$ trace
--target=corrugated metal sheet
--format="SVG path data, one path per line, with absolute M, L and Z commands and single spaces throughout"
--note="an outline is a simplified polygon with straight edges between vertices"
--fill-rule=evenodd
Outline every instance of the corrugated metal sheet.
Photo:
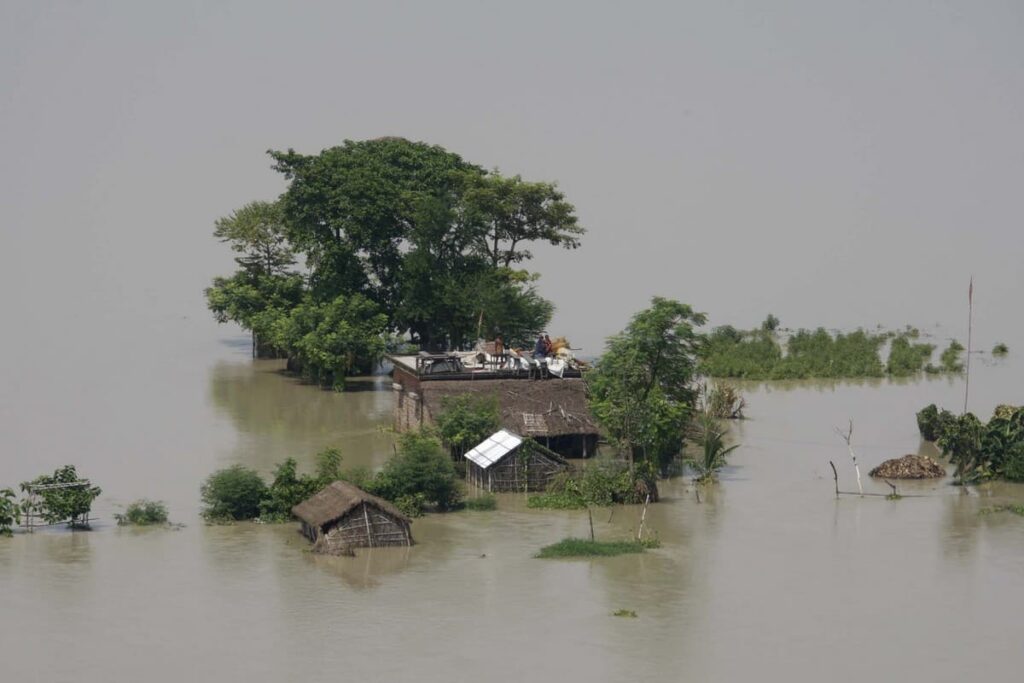
M 522 438 L 503 429 L 492 435 L 465 454 L 465 457 L 482 468 L 486 469 L 516 448 L 523 442 Z

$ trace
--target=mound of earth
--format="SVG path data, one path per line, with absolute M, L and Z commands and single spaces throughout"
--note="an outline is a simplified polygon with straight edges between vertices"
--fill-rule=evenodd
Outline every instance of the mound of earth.
M 946 473 L 944 467 L 929 456 L 909 454 L 901 458 L 887 460 L 869 472 L 870 476 L 874 477 L 898 479 L 920 479 L 944 477 Z

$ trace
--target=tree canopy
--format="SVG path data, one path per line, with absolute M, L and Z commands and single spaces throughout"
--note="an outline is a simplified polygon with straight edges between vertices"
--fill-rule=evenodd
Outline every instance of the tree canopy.
M 259 351 L 297 359 L 313 380 L 336 382 L 336 376 L 366 367 L 379 357 L 387 334 L 405 336 L 425 349 L 465 347 L 479 335 L 503 334 L 508 344 L 525 344 L 549 323 L 554 306 L 536 292 L 536 275 L 515 268 L 534 256 L 528 247 L 539 242 L 574 250 L 584 232 L 571 205 L 553 183 L 532 182 L 487 171 L 438 146 L 393 137 L 347 142 L 314 155 L 270 150 L 274 166 L 290 183 L 276 203 L 253 202 L 217 221 L 214 235 L 232 245 L 240 269 L 233 276 L 217 278 L 207 292 L 208 305 L 219 322 L 235 321 L 259 338 Z M 331 312 L 340 307 L 349 312 L 343 317 L 349 333 L 339 331 L 340 319 Z M 305 272 L 294 271 L 297 256 L 304 257 Z M 358 344 L 351 334 L 364 335 Z
M 587 376 L 588 392 L 591 410 L 611 436 L 632 458 L 656 463 L 663 468 L 682 451 L 684 433 L 697 396 L 695 382 L 697 359 L 701 337 L 695 328 L 705 323 L 705 316 L 692 310 L 690 306 L 673 300 L 655 297 L 648 308 L 635 314 L 626 329 L 608 340 L 605 353 Z

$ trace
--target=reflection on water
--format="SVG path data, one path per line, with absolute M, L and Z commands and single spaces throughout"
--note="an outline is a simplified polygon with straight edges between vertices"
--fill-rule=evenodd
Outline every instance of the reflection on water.
M 105 408 L 87 402 L 63 407 L 75 429 L 56 434 L 25 425 L 10 444 L 55 442 L 60 460 L 78 450 L 89 474 L 103 486 L 103 524 L 89 534 L 55 529 L 0 541 L 0 587 L 4 616 L 15 615 L 18 628 L 5 630 L 0 645 L 5 679 L 54 681 L 335 680 L 339 676 L 392 681 L 701 679 L 710 680 L 832 680 L 861 682 L 891 671 L 914 680 L 965 680 L 979 672 L 1010 679 L 1024 663 L 1016 632 L 1024 605 L 1024 519 L 1007 513 L 980 515 L 980 509 L 1024 499 L 1021 485 L 989 484 L 964 495 L 947 480 L 898 483 L 904 499 L 835 497 L 829 460 L 835 461 L 843 490 L 855 489 L 852 464 L 833 427 L 855 421 L 854 443 L 869 492 L 889 491 L 865 473 L 883 460 L 914 452 L 939 457 L 918 435 L 913 413 L 928 402 L 957 407 L 964 387 L 956 380 L 758 383 L 745 385 L 751 419 L 731 426 L 737 449 L 719 484 L 701 492 L 680 478 L 662 484 L 663 501 L 650 507 L 645 526 L 663 545 L 643 555 L 591 560 L 538 560 L 532 556 L 545 544 L 590 533 L 586 511 L 531 511 L 521 495 L 502 494 L 497 511 L 432 515 L 413 521 L 414 547 L 360 550 L 355 558 L 314 556 L 294 524 L 206 526 L 197 518 L 199 482 L 214 469 L 236 461 L 266 471 L 289 455 L 311 468 L 314 453 L 327 446 L 341 447 L 347 465 L 379 466 L 392 450 L 390 380 L 364 379 L 365 390 L 340 393 L 310 387 L 280 373 L 280 362 L 251 362 L 241 345 L 195 346 L 193 362 L 161 372 L 152 403 L 124 396 L 115 429 Z M 1020 403 L 1021 366 L 1011 359 L 1001 365 L 978 364 L 971 407 L 984 416 L 998 403 Z M 180 531 L 112 527 L 108 510 L 141 495 L 169 500 L 172 518 L 188 525 Z M 622 540 L 637 534 L 642 507 L 594 510 L 597 537 Z M 120 379 L 90 374 L 97 396 L 124 390 Z M 7 471 L 34 472 L 49 461 L 11 462 Z M 91 442 L 87 426 L 98 425 L 110 436 Z M 616 609 L 636 610 L 637 620 L 611 617 Z M 49 453 L 41 447 L 18 453 Z

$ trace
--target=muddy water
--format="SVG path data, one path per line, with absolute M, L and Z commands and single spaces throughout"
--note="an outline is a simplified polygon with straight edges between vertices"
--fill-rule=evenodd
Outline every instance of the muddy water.
M 664 546 L 645 555 L 588 561 L 543 561 L 530 558 L 539 546 L 587 530 L 585 513 L 528 511 L 519 496 L 505 496 L 498 511 L 431 516 L 414 522 L 415 548 L 362 552 L 355 559 L 311 556 L 291 525 L 208 527 L 198 521 L 198 484 L 210 471 L 238 461 L 265 471 L 289 454 L 308 467 L 316 450 L 337 445 L 350 465 L 378 466 L 391 451 L 389 381 L 369 381 L 347 394 L 317 391 L 279 374 L 277 364 L 248 361 L 246 342 L 200 321 L 182 320 L 123 330 L 130 353 L 61 355 L 49 382 L 38 382 L 31 368 L 13 367 L 0 390 L 0 485 L 9 485 L 69 461 L 104 488 L 93 532 L 49 531 L 0 540 L 0 679 L 25 681 L 337 680 L 340 675 L 368 680 L 793 680 L 965 680 L 980 674 L 993 679 L 1015 679 L 1024 663 L 1019 634 L 1024 610 L 1024 520 L 1006 514 L 980 515 L 980 508 L 1024 498 L 1024 487 L 987 486 L 966 497 L 943 482 L 901 486 L 905 499 L 834 497 L 829 459 L 836 461 L 844 490 L 856 485 L 844 446 L 830 430 L 853 418 L 855 444 L 864 468 L 905 452 L 931 452 L 918 438 L 912 413 L 928 401 L 956 407 L 963 394 L 958 381 L 802 383 L 746 386 L 751 419 L 733 428 L 740 447 L 719 484 L 701 502 L 681 479 L 664 485 L 665 502 L 652 507 L 647 521 Z M 972 408 L 986 415 L 997 402 L 1020 402 L 1024 365 L 1012 356 L 1003 363 L 975 362 Z M 121 504 L 141 496 L 164 499 L 183 530 L 120 530 L 110 519 Z M 639 509 L 624 508 L 595 514 L 596 532 L 604 538 L 627 537 L 638 524 Z M 636 610 L 636 620 L 609 616 L 616 609 Z

